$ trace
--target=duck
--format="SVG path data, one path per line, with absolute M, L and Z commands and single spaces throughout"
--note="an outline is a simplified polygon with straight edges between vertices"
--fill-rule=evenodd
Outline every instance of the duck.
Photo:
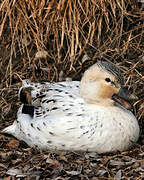
M 58 150 L 67 151 L 78 151 L 95 152 L 100 154 L 103 153 L 128 150 L 138 139 L 140 130 L 138 121 L 134 115 L 129 109 L 130 101 L 132 100 L 136 100 L 136 96 L 127 89 L 124 85 L 124 77 L 121 69 L 113 63 L 105 61 L 99 61 L 94 64 L 85 71 L 80 81 L 67 81 L 50 83 L 50 82 L 35 83 L 28 80 L 23 80 L 23 84 L 19 91 L 19 98 L 22 103 L 17 113 L 17 118 L 14 123 L 3 130 L 3 133 L 11 134 L 19 140 L 23 141 L 31 147 L 36 147 L 42 150 L 50 150 L 54 151 Z

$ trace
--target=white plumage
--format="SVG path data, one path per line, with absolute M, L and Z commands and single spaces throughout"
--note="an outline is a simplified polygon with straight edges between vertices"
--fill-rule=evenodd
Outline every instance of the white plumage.
M 30 93 L 31 100 L 27 103 L 22 104 L 18 111 L 17 119 L 14 124 L 4 129 L 3 132 L 11 134 L 17 138 L 26 142 L 30 146 L 37 146 L 42 149 L 47 150 L 47 149 L 54 150 L 67 150 L 94 151 L 98 153 L 111 152 L 117 150 L 123 151 L 127 149 L 135 142 L 136 142 L 139 136 L 139 128 L 137 120 L 131 112 L 117 103 L 116 104 L 112 98 L 113 94 L 119 94 L 121 87 L 121 82 L 116 72 L 120 70 L 116 67 L 108 63 L 104 62 L 105 63 L 97 63 L 90 68 L 85 72 L 81 82 L 77 81 L 53 83 L 35 83 L 25 80 L 23 81 L 23 85 L 19 93 L 20 98 L 23 91 L 27 89 Z M 110 78 L 110 82 L 107 82 L 106 78 Z

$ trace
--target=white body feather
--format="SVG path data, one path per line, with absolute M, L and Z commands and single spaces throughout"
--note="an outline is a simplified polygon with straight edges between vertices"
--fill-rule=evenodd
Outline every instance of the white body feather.
M 32 87 L 33 89 L 31 93 L 33 100 L 33 105 L 37 104 L 37 96 L 42 96 L 40 103 L 40 105 L 35 108 L 33 117 L 27 114 L 22 113 L 23 104 L 20 108 L 18 112 L 18 117 L 12 126 L 6 128 L 2 131 L 13 135 L 17 138 L 26 142 L 30 146 L 37 146 L 42 149 L 46 150 L 47 149 L 70 150 L 93 151 L 100 153 L 109 152 L 117 150 L 125 150 L 129 148 L 133 142 L 136 142 L 139 136 L 139 127 L 137 121 L 135 117 L 131 112 L 120 106 L 102 106 L 95 104 L 89 104 L 85 102 L 83 98 L 81 98 L 79 94 L 79 90 L 80 82 L 76 81 L 55 83 L 52 84 L 48 83 L 41 84 L 37 83 L 32 83 L 28 81 L 23 81 L 23 87 Z

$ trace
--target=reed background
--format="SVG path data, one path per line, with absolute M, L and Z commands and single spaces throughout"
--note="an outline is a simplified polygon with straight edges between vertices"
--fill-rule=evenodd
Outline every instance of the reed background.
M 93 163 L 93 158 L 97 161 L 95 157 L 91 158 L 90 155 L 88 160 L 81 160 L 81 158 L 86 156 L 73 153 L 65 154 L 64 159 L 60 160 L 60 155 L 38 152 L 33 157 L 33 150 L 28 151 L 24 151 L 26 145 L 20 144 L 9 145 L 10 142 L 14 140 L 12 137 L 0 136 L 0 149 L 3 153 L 2 162 L 4 166 L 0 165 L 0 173 L 2 177 L 10 176 L 5 174 L 9 168 L 21 168 L 27 166 L 34 169 L 38 167 L 46 173 L 39 174 L 39 178 L 67 178 L 91 178 L 98 177 L 104 179 L 110 179 L 116 176 L 126 178 L 130 177 L 133 172 L 136 179 L 142 177 L 142 171 L 140 168 L 144 167 L 141 163 L 143 155 L 139 156 L 144 150 L 144 82 L 144 5 L 139 1 L 127 0 L 101 0 L 97 1 L 93 0 L 35 0 L 2 0 L 0 2 L 0 96 L 0 128 L 2 129 L 11 124 L 16 118 L 16 113 L 20 103 L 17 97 L 18 89 L 21 85 L 22 79 L 30 79 L 34 81 L 59 81 L 62 77 L 70 77 L 75 80 L 80 80 L 83 71 L 98 60 L 110 61 L 116 64 L 124 70 L 125 84 L 130 85 L 135 93 L 140 99 L 134 103 L 132 110 L 138 119 L 141 129 L 141 135 L 138 144 L 134 146 L 133 150 L 127 152 L 126 156 L 119 153 L 112 155 L 99 156 L 98 167 L 94 168 L 88 164 Z M 135 159 L 135 163 L 130 164 L 130 168 L 124 165 L 109 165 L 109 161 L 116 157 L 119 162 Z M 43 160 L 40 164 L 35 167 L 31 160 L 36 157 Z M 42 168 L 45 161 L 45 156 L 49 156 L 53 161 L 57 161 L 57 166 L 54 162 L 48 163 Z M 57 176 L 54 172 L 61 167 L 61 160 L 63 165 L 63 169 L 58 171 Z M 132 164 L 139 163 L 137 173 Z M 12 153 L 8 161 L 5 155 L 5 153 Z M 24 163 L 16 160 L 21 157 L 25 160 Z M 13 160 L 13 152 L 17 153 Z M 82 170 L 76 170 L 80 166 Z M 68 174 L 65 170 L 70 169 Z M 31 174 L 25 176 L 30 178 Z M 77 175 L 71 172 L 76 171 Z M 21 151 L 23 155 L 18 155 Z M 67 159 L 71 159 L 69 164 Z M 79 163 L 77 161 L 78 157 Z

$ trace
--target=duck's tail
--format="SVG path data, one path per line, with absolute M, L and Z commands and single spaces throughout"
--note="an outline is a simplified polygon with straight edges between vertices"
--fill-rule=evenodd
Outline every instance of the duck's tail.
M 7 134 L 15 135 L 15 133 L 17 129 L 17 124 L 16 120 L 13 124 L 5 128 L 1 131 L 2 133 Z
M 32 97 L 33 99 L 31 91 L 34 90 L 34 86 L 33 88 L 32 84 L 30 80 L 23 80 L 22 82 L 22 86 L 19 90 L 18 97 L 20 101 L 24 104 L 31 104 L 32 102 Z
M 36 99 L 39 99 L 45 96 L 43 93 L 44 92 L 46 87 L 48 88 L 49 84 L 49 82 L 45 83 L 32 83 L 31 81 L 27 80 L 23 80 L 22 82 L 22 86 L 19 90 L 18 96 L 20 101 L 24 104 L 31 105 L 35 102 Z
M 21 87 L 19 91 L 19 92 L 18 96 L 20 101 L 24 104 L 32 104 L 32 100 L 31 91 L 34 89 L 31 87 Z

